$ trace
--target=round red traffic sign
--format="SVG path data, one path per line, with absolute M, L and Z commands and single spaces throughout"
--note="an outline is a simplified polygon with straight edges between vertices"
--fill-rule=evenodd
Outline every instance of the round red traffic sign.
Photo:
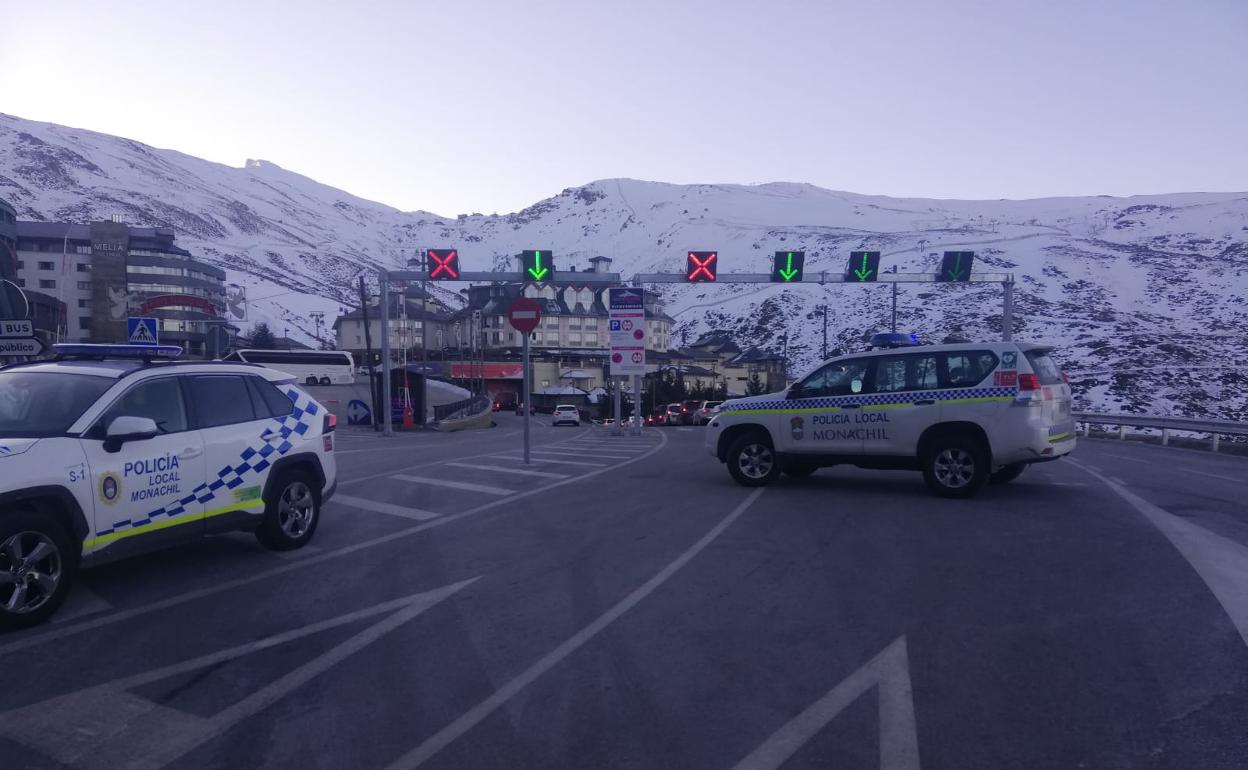
M 508 319 L 513 328 L 525 334 L 532 332 L 539 324 L 541 317 L 541 309 L 539 303 L 529 298 L 519 297 L 509 307 L 507 313 Z

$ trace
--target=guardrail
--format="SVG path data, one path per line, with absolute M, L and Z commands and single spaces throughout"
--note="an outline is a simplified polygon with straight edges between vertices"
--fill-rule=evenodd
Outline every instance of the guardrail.
M 1126 439 L 1127 427 L 1137 427 L 1162 429 L 1161 445 L 1169 445 L 1170 431 L 1175 430 L 1207 434 L 1211 435 L 1210 451 L 1218 452 L 1221 436 L 1248 436 L 1248 423 L 1243 422 L 1177 417 L 1122 414 L 1109 414 L 1077 412 L 1072 414 L 1076 422 L 1103 425 L 1118 425 L 1119 439 Z
M 437 421 L 454 419 L 477 414 L 486 409 L 490 408 L 491 403 L 489 399 L 483 396 L 476 396 L 447 404 L 434 406 L 434 419 Z

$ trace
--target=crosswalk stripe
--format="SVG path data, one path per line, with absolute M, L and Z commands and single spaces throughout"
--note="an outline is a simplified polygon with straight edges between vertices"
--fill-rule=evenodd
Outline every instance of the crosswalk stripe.
M 390 475 L 391 479 L 434 486 L 438 486 L 467 491 L 472 491 L 496 495 L 504 495 L 515 494 L 517 490 L 492 486 L 442 479 L 407 475 L 403 474 Z
M 515 468 L 503 467 L 471 463 L 453 462 L 449 462 L 444 465 L 456 467 L 483 470 L 491 472 L 509 474 L 523 475 L 548 478 L 561 479 L 569 478 L 568 474 L 563 474 L 528 470 Z
M 595 459 L 629 459 L 632 455 L 622 454 L 616 454 L 604 453 L 596 451 L 563 451 L 541 450 L 533 450 L 531 454 L 538 455 L 571 456 L 572 457 L 587 457 Z
M 391 515 L 418 521 L 423 521 L 440 517 L 442 514 L 429 511 L 351 496 L 338 493 L 331 499 L 331 503 L 340 503 L 352 508 Z
M 536 462 L 554 464 L 591 467 L 606 467 L 605 463 L 598 463 L 571 461 L 567 460 L 553 459 L 543 457 L 541 458 L 533 458 Z M 493 457 L 510 460 L 522 460 L 522 455 L 494 455 Z

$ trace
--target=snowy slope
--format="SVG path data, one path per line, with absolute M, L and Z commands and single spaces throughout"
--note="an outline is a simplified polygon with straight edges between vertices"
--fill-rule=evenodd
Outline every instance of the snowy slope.
M 791 183 L 757 185 L 674 185 L 613 178 L 570 189 L 517 213 L 501 216 L 461 215 L 454 220 L 423 212 L 404 212 L 361 199 L 259 160 L 236 169 L 110 136 L 0 115 L 0 192 L 25 218 L 83 221 L 119 212 L 129 223 L 175 226 L 181 245 L 229 270 L 231 280 L 247 285 L 253 314 L 309 333 L 311 309 L 335 312 L 352 278 L 362 267 L 398 266 L 419 247 L 456 246 L 468 269 L 504 268 L 521 248 L 552 249 L 559 267 L 581 266 L 596 253 L 611 256 L 619 273 L 680 271 L 687 249 L 718 249 L 723 271 L 762 272 L 776 249 L 804 249 L 807 272 L 843 272 L 849 250 L 865 248 L 884 251 L 884 269 L 934 272 L 942 249 L 974 249 L 979 270 L 1016 275 L 1016 338 L 1056 341 L 1086 404 L 1101 409 L 1248 418 L 1248 193 L 1190 193 L 1123 198 L 1095 197 L 1002 201 L 948 201 L 865 196 Z M 857 345 L 868 332 L 887 328 L 891 296 L 885 285 L 658 286 L 688 339 L 709 328 L 732 328 L 746 343 L 781 348 L 785 331 L 795 371 L 817 360 L 823 322 L 811 312 L 826 301 L 830 308 L 830 347 Z M 905 286 L 901 288 L 898 325 L 935 337 L 957 330 L 975 338 L 999 335 L 1000 286 Z

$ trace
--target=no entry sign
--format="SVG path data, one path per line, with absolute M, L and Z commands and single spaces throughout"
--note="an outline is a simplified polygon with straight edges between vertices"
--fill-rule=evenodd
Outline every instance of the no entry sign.
M 520 297 L 513 301 L 508 310 L 507 315 L 511 326 L 522 333 L 527 334 L 537 328 L 541 318 L 541 309 L 539 303 L 531 299 Z

